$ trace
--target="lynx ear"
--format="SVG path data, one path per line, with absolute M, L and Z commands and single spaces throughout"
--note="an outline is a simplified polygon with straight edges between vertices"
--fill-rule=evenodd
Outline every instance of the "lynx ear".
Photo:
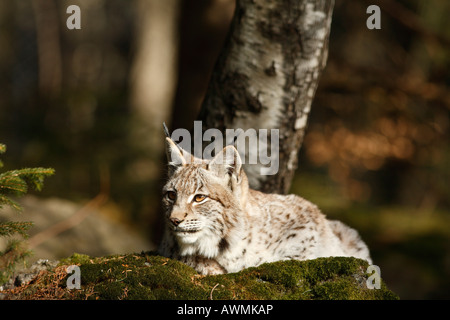
M 171 138 L 167 137 L 166 138 L 166 154 L 168 162 L 169 167 L 172 167 L 172 169 L 176 169 L 177 167 L 186 165 L 186 161 L 179 147 L 175 144 Z
M 208 170 L 209 170 L 215 173 L 219 176 L 222 177 L 226 175 L 234 176 L 238 181 L 241 173 L 242 165 L 241 157 L 235 147 L 230 145 L 226 147 L 209 162 L 208 166 Z

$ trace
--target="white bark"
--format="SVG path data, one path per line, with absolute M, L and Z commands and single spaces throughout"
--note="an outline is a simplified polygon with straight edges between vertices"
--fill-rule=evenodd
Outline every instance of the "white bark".
M 228 39 L 215 67 L 207 94 L 201 110 L 200 119 L 204 121 L 204 128 L 218 128 L 224 132 L 228 129 L 280 129 L 279 172 L 274 176 L 260 174 L 261 165 L 244 165 L 252 187 L 263 191 L 286 193 L 290 187 L 290 183 L 297 165 L 297 155 L 302 142 L 312 102 L 318 83 L 319 77 L 326 63 L 332 12 L 334 1 L 326 0 L 281 1 L 261 0 L 242 0 L 237 2 L 235 14 Z

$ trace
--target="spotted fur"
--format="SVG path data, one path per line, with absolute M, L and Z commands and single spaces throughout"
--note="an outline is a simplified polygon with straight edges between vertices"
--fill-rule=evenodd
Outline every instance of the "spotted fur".
M 163 204 L 166 221 L 164 236 L 159 248 L 160 255 L 180 260 L 196 269 L 200 274 L 217 274 L 235 272 L 267 262 L 291 259 L 304 260 L 332 256 L 354 256 L 371 262 L 368 248 L 355 230 L 338 221 L 329 221 L 315 205 L 296 195 L 266 194 L 250 189 L 238 152 L 234 147 L 228 146 L 211 161 L 198 159 L 176 146 L 170 138 L 166 138 L 169 172 L 168 180 L 163 189 Z

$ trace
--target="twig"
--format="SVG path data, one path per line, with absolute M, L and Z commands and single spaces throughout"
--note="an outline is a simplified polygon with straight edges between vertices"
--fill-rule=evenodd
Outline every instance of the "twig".
M 71 216 L 65 220 L 61 221 L 29 238 L 28 244 L 30 249 L 35 247 L 51 238 L 56 236 L 64 231 L 72 228 L 80 223 L 91 213 L 93 209 L 99 207 L 106 202 L 107 196 L 103 194 L 99 194 Z
M 68 218 L 62 221 L 57 223 L 50 227 L 40 232 L 29 238 L 28 243 L 29 248 L 31 249 L 46 241 L 51 238 L 56 236 L 61 233 L 67 230 L 72 228 L 80 223 L 95 209 L 106 203 L 109 197 L 109 173 L 107 169 L 102 167 L 100 168 L 101 186 L 101 190 L 99 194 L 91 200 L 85 205 Z
M 219 284 L 218 282 L 212 289 L 210 293 L 210 300 L 213 300 L 212 295 L 212 294 L 215 289 Z

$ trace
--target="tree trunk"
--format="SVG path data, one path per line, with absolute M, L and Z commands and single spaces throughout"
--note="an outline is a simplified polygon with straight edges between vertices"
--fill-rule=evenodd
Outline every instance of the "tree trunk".
M 263 164 L 245 164 L 244 168 L 248 176 L 251 187 L 265 192 L 280 193 L 287 193 L 297 166 L 298 153 L 303 140 L 308 116 L 318 83 L 319 77 L 327 61 L 328 43 L 334 0 L 286 0 L 282 1 L 262 0 L 238 0 L 229 34 L 215 67 L 210 82 L 198 119 L 203 121 L 203 129 L 216 128 L 225 133 L 227 129 L 279 129 L 278 172 L 274 175 L 261 175 L 259 170 Z
M 136 52 L 131 71 L 130 80 L 131 93 L 130 98 L 130 103 L 134 111 L 135 117 L 130 139 L 137 149 L 146 154 L 154 154 L 163 153 L 164 142 L 155 132 L 161 132 L 161 123 L 169 119 L 176 87 L 176 80 L 178 41 L 177 21 L 179 13 L 180 1 L 176 0 L 155 1 L 139 0 L 135 3 L 137 9 Z

